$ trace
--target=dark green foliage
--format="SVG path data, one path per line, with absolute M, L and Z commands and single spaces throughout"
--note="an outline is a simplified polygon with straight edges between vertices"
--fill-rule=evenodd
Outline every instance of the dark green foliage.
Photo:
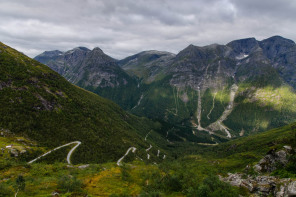
M 65 175 L 61 177 L 60 178 L 58 181 L 58 189 L 59 189 L 64 192 L 78 192 L 82 190 L 82 182 L 80 180 L 73 176 L 69 175 Z
M 291 153 L 288 157 L 288 161 L 289 161 L 286 166 L 279 166 L 273 173 L 272 171 L 272 175 L 277 176 L 279 176 L 281 178 L 296 178 L 296 153 L 293 149 Z
M 171 123 L 179 123 L 185 119 L 190 119 L 196 111 L 197 101 L 196 96 L 197 92 L 189 88 L 183 91 L 171 86 L 169 83 L 171 76 L 167 76 L 163 79 L 152 83 L 145 89 L 145 93 L 143 94 L 143 98 L 139 106 L 131 110 L 134 114 L 139 115 L 146 116 L 150 118 L 164 120 Z M 189 102 L 185 103 L 180 99 L 180 95 L 184 94 L 185 92 L 189 98 Z
M 210 175 L 203 180 L 203 181 L 198 187 L 194 188 L 190 188 L 188 191 L 187 196 L 196 197 L 234 197 L 239 196 L 239 192 L 237 188 L 233 187 L 229 184 L 221 181 L 217 178 L 219 177 L 210 174 Z
M 107 87 L 101 88 L 103 87 L 98 87 L 94 89 L 93 87 L 84 87 L 84 88 L 93 92 L 103 97 L 111 100 L 122 107 L 123 109 L 128 110 L 132 109 L 137 103 L 139 100 L 141 96 L 141 92 L 142 86 L 140 90 L 137 86 L 138 85 L 137 80 L 133 78 L 127 77 L 130 80 L 128 80 L 126 85 L 122 84 L 118 86 L 114 87 Z
M 296 177 L 296 154 L 294 150 L 293 152 L 289 158 L 289 162 L 286 167 L 286 170 L 292 174 L 294 174 Z
M 4 197 L 11 196 L 13 195 L 13 191 L 10 189 L 8 185 L 2 182 L 0 184 L 0 197 Z
M 274 68 L 267 64 L 258 61 L 254 62 L 251 62 L 245 65 L 238 67 L 237 72 L 237 77 L 246 76 L 249 78 L 244 82 L 251 83 L 257 87 L 263 87 L 268 86 L 279 87 L 282 83 L 283 82 L 275 68 Z M 251 56 L 255 57 L 259 54 L 254 54 Z
M 15 161 L 11 160 L 0 160 L 0 170 L 3 170 L 12 166 L 16 163 Z
M 207 89 L 203 94 L 201 99 L 202 103 L 201 125 L 204 127 L 205 127 L 216 121 L 223 113 L 225 109 L 228 104 L 229 101 L 230 87 L 231 86 L 227 87 L 217 93 L 215 98 L 215 100 L 213 95 L 214 93 L 209 89 Z M 210 114 L 209 113 L 212 108 L 213 106 L 213 101 L 215 102 L 214 105 L 214 107 L 211 113 Z M 220 97 L 221 98 L 225 97 L 226 99 L 224 100 L 220 99 L 216 99 Z M 208 113 L 209 115 L 209 118 L 211 119 L 208 119 Z
M 121 179 L 124 181 L 131 181 L 131 178 L 129 170 L 129 166 L 128 166 L 124 164 L 121 166 Z
M 163 183 L 162 183 L 164 186 L 166 191 L 173 192 L 178 192 L 182 191 L 182 182 L 181 184 L 182 179 L 176 175 L 171 175 L 170 174 L 166 175 L 163 179 Z
M 26 185 L 24 177 L 21 175 L 20 174 L 17 178 L 15 183 L 14 186 L 16 192 L 25 190 L 25 187 Z
M 140 194 L 140 197 L 161 197 L 162 196 L 160 192 L 155 191 L 152 191 L 148 192 L 144 192 Z
M 203 183 L 198 187 L 196 194 L 197 197 L 232 197 L 239 196 L 238 191 L 232 187 L 231 188 L 230 184 L 220 181 L 218 177 L 213 175 L 209 175 L 208 177 L 204 179 Z

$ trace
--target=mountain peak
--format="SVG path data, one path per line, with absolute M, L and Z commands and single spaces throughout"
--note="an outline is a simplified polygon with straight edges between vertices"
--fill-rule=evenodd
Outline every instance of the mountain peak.
M 173 55 L 175 54 L 165 51 L 151 50 L 146 50 L 148 51 L 143 51 L 137 54 L 140 55 L 161 55 L 159 56 L 164 55 Z
M 102 50 L 98 47 L 96 47 L 92 50 L 93 52 L 104 53 L 103 50 Z
M 259 44 L 257 40 L 255 38 L 251 37 L 252 38 L 247 38 L 243 39 L 235 40 L 227 44 L 227 46 L 231 48 L 233 51 L 235 56 L 241 54 L 249 55 L 251 53 L 259 49 Z
M 75 53 L 75 54 L 78 53 L 86 53 L 90 51 L 88 48 L 84 47 L 75 47 L 77 48 L 73 48 L 73 49 L 66 52 L 65 51 L 65 55 L 67 55 Z
M 262 40 L 261 42 L 265 43 L 268 42 L 274 43 L 275 42 L 280 42 L 288 44 L 295 44 L 295 42 L 291 40 L 278 35 L 274 35 L 276 36 L 273 36 L 269 38 Z
M 85 51 L 89 51 L 91 50 L 87 48 L 82 46 L 80 46 L 73 49 L 76 50 L 80 50 Z
M 64 54 L 63 53 L 63 52 L 58 50 L 54 50 L 52 51 L 45 51 L 41 54 L 38 56 L 43 56 L 52 57 L 60 55 Z
M 260 46 L 263 50 L 265 55 L 270 59 L 274 59 L 275 58 L 280 54 L 286 53 L 288 51 L 292 48 L 295 47 L 295 42 L 289 39 L 284 38 L 280 36 L 275 36 L 268 38 L 260 42 Z

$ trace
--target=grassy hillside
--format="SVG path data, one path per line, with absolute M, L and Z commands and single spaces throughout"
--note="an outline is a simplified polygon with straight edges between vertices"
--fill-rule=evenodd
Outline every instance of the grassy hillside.
M 268 152 L 273 149 L 278 150 L 282 149 L 284 145 L 289 145 L 296 148 L 296 123 L 281 128 L 275 129 L 255 135 L 234 140 L 214 147 L 206 148 L 201 148 L 201 146 L 194 146 L 195 150 L 192 148 L 190 154 L 188 149 L 175 149 L 175 152 L 179 152 L 178 159 L 169 158 L 160 164 L 146 164 L 140 161 L 131 162 L 119 167 L 114 163 L 93 164 L 86 166 L 77 165 L 70 167 L 63 163 L 46 164 L 44 163 L 35 163 L 31 165 L 27 165 L 20 162 L 14 162 L 0 168 L 0 194 L 5 192 L 11 195 L 15 192 L 14 186 L 19 176 L 23 176 L 26 186 L 24 190 L 19 192 L 19 196 L 48 196 L 54 191 L 65 196 L 96 196 L 100 195 L 107 196 L 196 196 L 238 196 L 239 194 L 243 196 L 251 196 L 245 189 L 231 186 L 218 180 L 217 175 L 225 175 L 229 172 L 244 172 L 253 176 L 256 176 L 253 170 L 245 171 L 245 167 L 248 165 L 252 166 L 256 163 Z M 289 177 L 295 179 L 295 172 L 292 172 L 287 169 L 282 169 L 273 174 L 280 177 Z M 290 160 L 290 165 L 296 166 L 294 164 Z
M 53 147 L 59 146 L 66 143 L 77 140 L 82 142 L 81 146 L 75 151 L 72 160 L 75 163 L 86 162 L 99 162 L 114 161 L 120 158 L 130 146 L 134 146 L 140 149 L 149 147 L 148 143 L 143 141 L 143 137 L 155 126 L 153 122 L 143 118 L 138 118 L 127 113 L 114 103 L 75 86 L 70 83 L 46 66 L 32 59 L 1 43 L 0 46 L 0 90 L 1 94 L 0 101 L 0 128 L 7 130 L 18 135 L 26 136 L 38 142 L 40 146 Z

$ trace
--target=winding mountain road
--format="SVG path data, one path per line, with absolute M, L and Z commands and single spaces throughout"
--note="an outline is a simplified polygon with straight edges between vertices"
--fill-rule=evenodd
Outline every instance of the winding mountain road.
M 82 143 L 79 141 L 73 141 L 75 142 L 71 142 L 60 146 L 55 148 L 54 149 L 49 151 L 38 157 L 28 162 L 28 164 L 30 164 L 36 161 L 49 154 L 59 149 L 73 144 L 78 144 L 72 148 L 69 152 L 67 156 L 67 160 L 68 164 L 71 164 L 71 158 L 73 151 Z
M 128 155 L 131 150 L 132 150 L 133 153 L 135 153 L 136 149 L 135 147 L 132 147 L 128 148 L 128 149 L 124 156 L 120 158 L 117 162 L 117 165 L 120 166 L 121 165 L 121 161 Z
M 148 152 L 152 147 L 151 143 L 149 147 L 149 148 L 146 149 L 146 152 Z

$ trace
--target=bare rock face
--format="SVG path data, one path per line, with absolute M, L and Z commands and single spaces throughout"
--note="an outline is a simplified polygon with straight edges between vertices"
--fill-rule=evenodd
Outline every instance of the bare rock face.
M 296 196 L 296 181 L 292 182 L 288 185 L 287 190 L 288 197 L 289 196 Z
M 145 83 L 149 83 L 154 81 L 160 74 L 166 70 L 175 56 L 176 55 L 168 52 L 152 50 L 150 51 L 144 51 L 134 55 L 125 58 L 119 61 L 119 65 L 126 71 L 133 74 L 142 79 Z
M 47 65 L 54 70 L 63 76 L 69 81 L 82 87 L 91 87 L 95 88 L 100 87 L 116 87 L 122 84 L 125 85 L 130 81 L 129 77 L 118 65 L 117 60 L 114 59 L 105 54 L 101 49 L 97 47 L 92 50 L 90 50 L 84 47 L 78 47 L 63 53 L 59 51 L 45 52 L 39 56 L 35 57 L 35 59 Z
M 285 166 L 288 162 L 287 156 L 289 154 L 286 148 L 285 150 L 281 150 L 276 152 L 273 150 L 271 151 L 254 166 L 255 171 L 260 172 L 270 172 L 275 171 L 278 165 Z
M 276 68 L 279 72 L 281 76 L 286 82 L 295 88 L 296 86 L 296 74 L 294 71 L 296 67 L 296 46 L 294 42 L 294 41 L 278 36 L 274 36 L 272 37 L 264 40 L 260 42 L 260 46 L 263 50 L 264 55 L 268 57 L 271 61 L 274 68 Z
M 172 63 L 169 68 L 167 72 L 172 74 L 173 78 L 169 81 L 171 85 L 179 88 L 184 88 L 188 86 L 196 90 L 200 89 L 204 90 L 208 88 L 220 89 L 227 83 L 229 79 L 233 78 L 235 72 L 236 62 L 230 59 L 225 57 L 231 53 L 231 48 L 227 46 L 214 44 L 209 46 L 201 47 L 191 45 L 183 50 L 177 55 Z
M 256 194 L 260 196 L 268 196 L 270 195 L 280 197 L 292 196 L 296 195 L 296 181 L 292 181 L 289 179 L 279 179 L 275 177 L 271 176 L 258 176 L 254 178 L 248 175 L 242 174 L 237 173 L 237 174 L 228 173 L 228 177 L 223 177 L 219 176 L 221 181 L 227 182 L 233 186 L 242 187 L 248 189 L 249 192 L 252 193 Z M 246 177 L 247 178 L 242 178 L 242 177 Z
M 281 179 L 273 176 L 252 176 L 242 173 L 237 173 L 233 174 L 229 172 L 227 177 L 219 177 L 221 181 L 227 182 L 234 186 L 247 188 L 250 193 L 253 193 L 259 196 L 272 196 L 281 197 L 296 196 L 296 182 L 288 178 Z M 284 149 L 279 151 L 272 150 L 254 166 L 255 170 L 260 173 L 265 172 L 263 173 L 275 171 L 279 165 L 285 166 L 288 162 L 288 156 L 293 148 L 290 146 L 283 146 Z M 250 168 L 249 164 L 246 168 Z

